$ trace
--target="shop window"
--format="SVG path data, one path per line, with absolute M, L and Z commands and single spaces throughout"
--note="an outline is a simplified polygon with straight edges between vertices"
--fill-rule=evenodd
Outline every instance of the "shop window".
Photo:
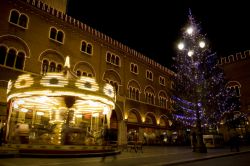
M 4 46 L 0 46 L 0 64 L 2 65 L 6 64 L 5 63 L 7 52 L 7 48 Z

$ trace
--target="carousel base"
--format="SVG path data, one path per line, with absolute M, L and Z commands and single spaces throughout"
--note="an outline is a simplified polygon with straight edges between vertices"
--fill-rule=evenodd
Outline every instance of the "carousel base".
M 46 158 L 53 157 L 71 157 L 69 158 L 76 157 L 100 157 L 117 155 L 121 153 L 122 152 L 116 149 L 115 149 L 110 146 L 90 146 L 70 145 L 40 145 L 20 144 L 6 144 L 5 147 L 7 149 L 15 149 L 16 154 L 12 153 L 14 158 L 15 157 L 42 157 Z

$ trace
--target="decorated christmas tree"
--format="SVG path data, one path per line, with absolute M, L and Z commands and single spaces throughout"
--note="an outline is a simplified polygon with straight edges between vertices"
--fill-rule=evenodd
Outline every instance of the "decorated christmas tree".
M 223 71 L 217 63 L 217 54 L 212 52 L 204 35 L 202 34 L 200 26 L 195 20 L 190 11 L 189 13 L 187 26 L 183 28 L 182 36 L 178 45 L 178 52 L 174 58 L 174 69 L 176 74 L 173 79 L 174 81 L 174 88 L 172 98 L 174 102 L 173 107 L 173 118 L 175 122 L 183 125 L 184 126 L 195 127 L 202 140 L 202 127 L 211 128 L 216 128 L 225 112 L 230 112 L 236 108 L 237 104 L 231 103 L 230 102 L 233 95 L 226 87 L 226 82 Z M 202 143 L 201 139 L 199 143 Z

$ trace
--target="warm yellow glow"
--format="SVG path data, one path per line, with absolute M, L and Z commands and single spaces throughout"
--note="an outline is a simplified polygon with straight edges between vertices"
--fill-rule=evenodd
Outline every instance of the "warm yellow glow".
M 107 83 L 106 83 L 103 90 L 106 95 L 112 97 L 113 99 L 114 95 L 115 97 L 114 90 L 113 86 Z
M 75 86 L 79 88 L 80 89 L 88 90 L 91 91 L 95 91 L 99 90 L 99 87 L 94 78 L 87 77 L 83 76 L 81 76 L 79 80 L 76 81 Z
M 110 111 L 108 107 L 106 106 L 104 106 L 103 113 L 105 115 L 107 115 Z
M 29 75 L 31 74 L 25 74 L 18 76 L 18 77 L 16 81 L 14 86 L 16 87 L 14 88 L 25 88 L 29 87 L 34 83 L 34 79 Z
M 91 100 L 101 102 L 101 103 L 109 105 L 112 110 L 113 108 L 114 110 L 115 106 L 114 102 L 110 100 L 103 97 L 92 95 L 85 94 L 83 93 L 79 93 L 63 91 L 52 91 L 54 92 L 47 90 L 43 90 L 45 91 L 28 91 L 21 93 L 14 93 L 10 95 L 7 97 L 7 101 L 8 101 L 12 98 L 22 98 L 34 96 L 39 96 L 37 95 L 43 96 L 48 95 L 48 97 L 65 96 L 77 96 L 82 99 L 85 100 Z M 57 102 L 56 100 L 55 103 Z
M 204 41 L 200 41 L 199 44 L 200 47 L 203 48 L 205 47 L 205 42 Z
M 28 112 L 28 109 L 24 108 L 23 107 L 20 111 L 25 113 Z
M 93 113 L 92 116 L 95 117 L 99 117 L 99 113 Z
M 14 109 L 18 109 L 19 106 L 18 105 L 15 101 L 13 104 Z
M 65 62 L 64 67 L 66 67 L 70 68 L 70 60 L 69 56 L 67 56 Z
M 142 117 L 142 121 L 144 124 L 145 120 L 145 117 Z
M 124 119 L 127 120 L 128 118 L 128 114 L 126 113 L 124 113 Z
M 193 56 L 194 53 L 191 49 L 189 52 L 188 50 L 188 55 L 189 57 Z
M 68 80 L 64 77 L 63 73 L 48 73 L 41 79 L 40 84 L 47 87 L 63 87 L 68 84 Z
M 23 101 L 25 100 L 20 99 L 19 100 L 18 99 L 16 103 L 19 105 L 26 103 Z
M 186 32 L 190 35 L 193 33 L 193 28 L 192 27 L 188 27 Z
M 12 81 L 10 80 L 8 81 L 7 90 L 7 95 L 9 93 L 12 87 Z
M 37 115 L 42 116 L 44 115 L 44 112 L 36 112 Z
M 157 119 L 157 125 L 161 124 L 160 123 L 160 119 Z
M 182 42 L 178 44 L 178 48 L 179 50 L 183 50 L 184 48 L 184 42 L 183 44 Z
M 82 114 L 76 114 L 75 117 L 80 118 L 82 118 Z

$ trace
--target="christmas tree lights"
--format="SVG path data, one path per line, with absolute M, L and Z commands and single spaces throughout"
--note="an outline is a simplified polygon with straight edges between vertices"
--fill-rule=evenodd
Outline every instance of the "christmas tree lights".
M 198 134 L 200 137 L 198 141 L 200 144 L 199 152 L 206 152 L 206 150 L 203 146 L 202 131 L 202 125 L 211 128 L 216 128 L 225 112 L 229 112 L 235 110 L 237 106 L 236 102 L 231 102 L 234 95 L 225 87 L 226 83 L 223 71 L 217 64 L 217 54 L 211 52 L 207 41 L 205 37 L 201 32 L 200 26 L 196 22 L 190 11 L 189 13 L 187 27 L 185 27 L 180 41 L 178 45 L 178 54 L 173 58 L 175 62 L 174 65 L 174 69 L 177 75 L 173 78 L 175 86 L 172 98 L 174 102 L 173 109 L 174 109 L 173 114 L 175 120 L 182 123 L 183 126 L 196 127 Z

